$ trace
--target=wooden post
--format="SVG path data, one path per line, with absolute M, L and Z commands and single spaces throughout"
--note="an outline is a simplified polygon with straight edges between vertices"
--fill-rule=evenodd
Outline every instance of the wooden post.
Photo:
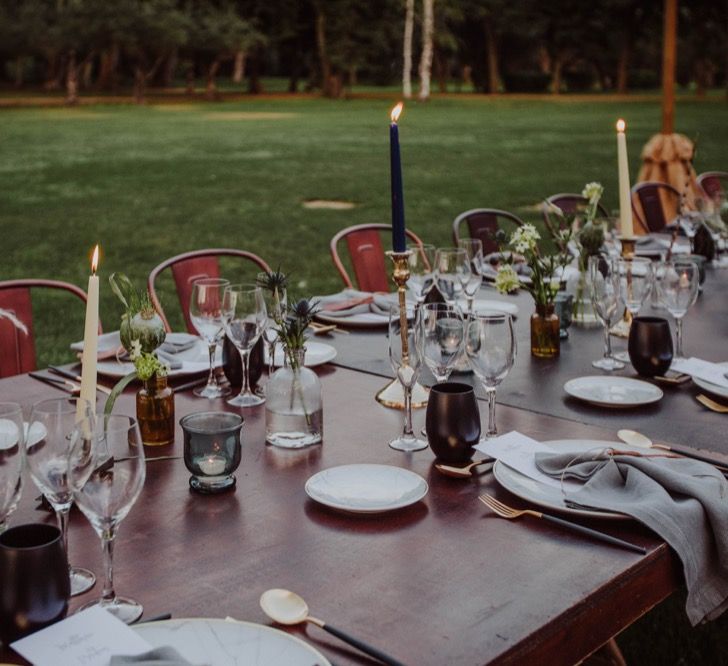
M 662 103 L 662 134 L 672 134 L 674 129 L 675 84 L 676 54 L 677 12 L 677 0 L 664 0 L 663 60 L 662 69 L 663 88 Z

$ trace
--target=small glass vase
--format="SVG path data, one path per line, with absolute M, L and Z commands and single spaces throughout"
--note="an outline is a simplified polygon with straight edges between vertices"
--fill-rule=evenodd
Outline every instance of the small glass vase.
M 580 270 L 579 275 L 574 294 L 572 323 L 588 327 L 595 327 L 599 325 L 599 321 L 594 311 L 591 295 L 591 287 L 589 281 L 587 270 Z
M 167 377 L 155 375 L 143 383 L 136 396 L 136 413 L 142 437 L 143 444 L 147 446 L 159 446 L 173 443 L 175 432 L 175 418 L 174 395 L 172 390 L 167 384 Z
M 273 374 L 266 385 L 266 401 L 265 405 L 266 423 L 266 441 L 276 447 L 295 449 L 321 443 L 323 430 L 323 409 L 321 384 L 315 372 L 304 366 L 305 348 L 290 351 L 284 349 L 284 365 Z
M 560 352 L 560 324 L 558 315 L 555 314 L 553 302 L 550 304 L 536 304 L 536 310 L 531 317 L 530 321 L 531 339 L 531 351 L 532 355 L 542 358 L 552 358 L 558 356 Z

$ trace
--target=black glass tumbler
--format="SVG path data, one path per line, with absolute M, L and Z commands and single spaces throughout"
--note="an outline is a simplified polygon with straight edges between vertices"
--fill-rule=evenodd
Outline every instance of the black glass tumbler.
M 445 382 L 431 386 L 426 413 L 426 431 L 430 447 L 439 460 L 449 463 L 463 463 L 469 461 L 474 453 L 473 446 L 479 442 L 481 433 L 479 409 L 473 388 L 466 384 L 454 382 Z
M 662 375 L 669 369 L 673 358 L 673 346 L 669 323 L 666 319 L 660 317 L 646 316 L 638 316 L 633 319 L 630 330 L 628 345 L 629 359 L 639 375 L 647 377 Z
M 56 526 L 41 524 L 26 524 L 11 528 L 0 534 L 0 639 L 6 644 L 62 619 L 67 613 L 70 594 L 70 579 L 68 573 L 68 565 L 60 530 Z

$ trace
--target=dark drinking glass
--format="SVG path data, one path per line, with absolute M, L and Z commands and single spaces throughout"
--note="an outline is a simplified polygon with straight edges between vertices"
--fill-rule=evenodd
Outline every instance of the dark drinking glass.
M 649 316 L 638 316 L 633 319 L 630 330 L 628 345 L 628 350 L 630 361 L 639 374 L 646 377 L 652 377 L 656 375 L 663 375 L 670 367 L 673 357 L 673 348 L 669 322 L 664 318 Z
M 449 463 L 464 463 L 472 458 L 474 451 L 473 446 L 480 442 L 481 428 L 479 411 L 473 388 L 467 384 L 452 382 L 435 384 L 431 387 L 426 412 L 426 430 L 430 448 L 439 460 Z
M 67 612 L 70 594 L 69 570 L 61 532 L 56 526 L 41 524 L 26 524 L 11 528 L 0 534 L 0 638 L 6 645 L 11 642 L 64 618 Z

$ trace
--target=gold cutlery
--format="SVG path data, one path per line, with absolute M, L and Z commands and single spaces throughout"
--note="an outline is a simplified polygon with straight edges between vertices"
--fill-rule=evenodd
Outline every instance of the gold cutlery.
M 315 322 L 311 322 L 309 325 L 313 330 L 315 335 L 325 334 L 326 333 L 333 332 L 345 334 L 349 334 L 349 331 L 341 328 L 334 324 L 323 324 Z
M 675 455 L 670 457 L 678 457 L 696 459 L 713 465 L 724 472 L 728 469 L 728 463 L 699 453 L 692 450 L 660 444 L 653 443 L 652 440 L 643 434 L 629 429 L 618 430 L 617 436 L 624 442 L 630 445 L 640 448 L 653 449 L 670 452 Z
M 489 458 L 485 458 L 471 463 L 463 467 L 459 467 L 436 463 L 435 465 L 436 469 L 445 475 L 456 478 L 468 478 L 472 476 L 472 470 L 478 466 L 487 463 L 494 463 L 493 459 Z M 485 471 L 489 471 L 493 468 L 491 464 L 491 468 Z
M 482 502 L 495 513 L 501 517 L 511 520 L 515 519 L 521 516 L 527 515 L 542 519 L 570 530 L 613 545 L 619 546 L 638 553 L 646 554 L 647 552 L 645 548 L 578 524 L 537 511 L 528 509 L 520 510 L 509 507 L 493 497 L 487 494 L 479 495 L 479 500 Z
M 73 381 L 78 382 L 82 380 L 81 376 L 71 371 L 65 369 L 58 366 L 49 366 L 48 370 L 54 373 L 67 378 Z M 110 396 L 112 390 L 107 387 L 97 383 L 95 388 L 100 392 Z
M 717 413 L 728 413 L 728 406 L 722 404 L 708 397 L 703 394 L 699 394 L 695 399 L 707 408 Z
M 32 372 L 28 374 L 33 378 L 54 387 L 72 394 L 80 393 L 80 386 L 68 380 L 59 378 L 58 379 L 36 372 Z

